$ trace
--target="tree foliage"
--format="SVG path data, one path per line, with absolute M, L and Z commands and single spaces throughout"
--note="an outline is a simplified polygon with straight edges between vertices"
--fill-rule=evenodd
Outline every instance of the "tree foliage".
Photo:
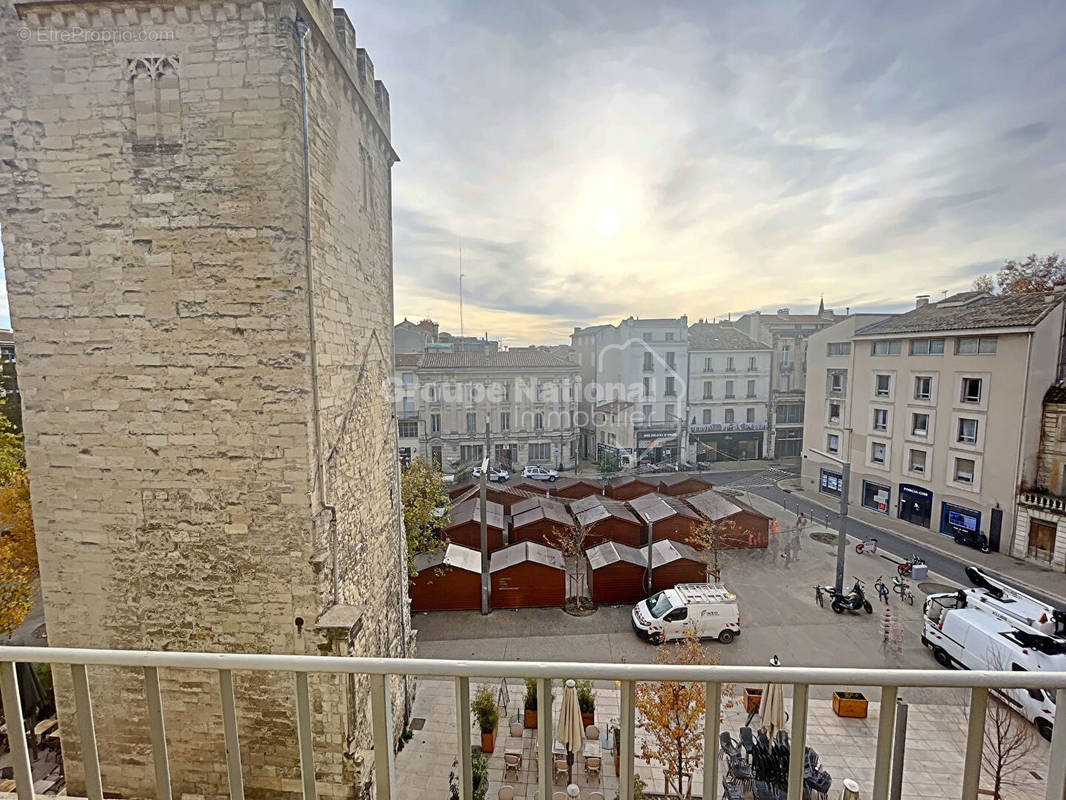
M 640 715 L 639 723 L 646 733 L 641 745 L 640 757 L 647 763 L 657 762 L 663 769 L 667 797 L 691 798 L 693 773 L 702 764 L 706 696 L 703 682 L 659 681 L 636 684 L 635 705 Z M 694 632 L 688 631 L 678 648 L 662 647 L 658 654 L 658 663 L 682 665 L 719 664 L 720 653 L 708 653 Z M 722 710 L 732 705 L 732 686 L 722 688 Z
M 586 585 L 585 556 L 585 545 L 589 532 L 590 527 L 578 519 L 573 526 L 562 525 L 553 527 L 547 534 L 549 544 L 559 550 L 563 555 L 569 572 L 576 588 L 575 597 L 576 608 L 581 609 L 583 600 L 588 597 Z
M 22 437 L 7 418 L 0 416 L 0 635 L 10 634 L 23 622 L 32 608 L 38 573 L 38 563 Z
M 717 521 L 705 520 L 690 539 L 689 544 L 696 550 L 707 565 L 709 576 L 715 582 L 721 582 L 722 571 L 720 553 L 721 549 L 730 549 L 747 546 L 751 534 L 734 520 L 725 519 Z
M 436 465 L 415 457 L 403 471 L 401 479 L 401 493 L 408 550 L 408 566 L 410 578 L 418 575 L 413 561 L 417 555 L 439 549 L 448 543 L 444 532 L 447 522 L 450 501 L 440 470 Z
M 1018 294 L 1050 291 L 1057 283 L 1066 281 L 1066 260 L 1056 253 L 1045 256 L 1039 256 L 1032 254 L 1021 260 L 1012 259 L 1006 261 L 1004 265 L 994 276 L 988 274 L 978 277 L 974 282 L 975 290 L 992 292 L 997 291 L 1004 294 Z

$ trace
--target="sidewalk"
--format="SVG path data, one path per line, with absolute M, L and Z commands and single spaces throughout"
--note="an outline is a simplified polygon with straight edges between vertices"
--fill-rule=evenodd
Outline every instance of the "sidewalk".
M 949 559 L 970 563 L 993 575 L 1017 585 L 1022 589 L 1029 588 L 1051 596 L 1066 605 L 1066 574 L 1001 553 L 983 553 L 974 548 L 964 548 L 955 544 L 949 536 L 871 511 L 860 506 L 849 505 L 848 517 L 913 543 L 930 549 Z M 778 487 L 825 509 L 831 516 L 831 524 L 835 524 L 839 509 L 836 502 L 831 502 L 821 495 L 802 489 L 799 477 L 779 481 Z

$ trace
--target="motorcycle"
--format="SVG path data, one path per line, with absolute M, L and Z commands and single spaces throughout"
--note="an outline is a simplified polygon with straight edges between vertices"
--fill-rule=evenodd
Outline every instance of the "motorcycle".
M 961 529 L 957 529 L 953 538 L 956 543 L 978 549 L 984 553 L 989 552 L 989 547 L 988 540 L 985 534 L 980 532 Z
M 862 587 L 864 582 L 856 577 L 855 583 L 850 592 L 838 594 L 834 586 L 817 587 L 816 598 L 821 605 L 820 595 L 824 592 L 831 598 L 831 607 L 835 613 L 841 614 L 845 611 L 857 612 L 864 609 L 867 614 L 872 614 L 873 610 L 872 604 L 866 598 Z

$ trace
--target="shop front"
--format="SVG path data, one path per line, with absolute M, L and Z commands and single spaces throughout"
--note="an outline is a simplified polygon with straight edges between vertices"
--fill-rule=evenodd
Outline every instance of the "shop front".
M 640 429 L 636 430 L 637 453 L 641 463 L 654 463 L 678 461 L 679 455 L 679 432 L 677 428 L 658 428 Z
M 898 514 L 899 518 L 916 525 L 928 528 L 930 524 L 933 502 L 933 495 L 931 491 L 922 487 L 908 484 L 899 484 L 899 503 Z
M 843 477 L 841 473 L 822 468 L 820 473 L 819 490 L 822 493 L 836 498 L 840 498 L 843 490 Z
M 889 506 L 891 494 L 891 487 L 864 480 L 862 484 L 861 504 L 865 507 L 886 515 L 889 513 Z
M 979 533 L 982 513 L 979 511 L 942 501 L 940 527 L 940 532 L 950 536 L 974 534 Z
M 694 444 L 694 452 L 697 461 L 705 463 L 721 461 L 754 460 L 763 457 L 765 423 L 724 423 L 722 424 L 692 425 L 689 430 L 693 433 L 691 440 Z

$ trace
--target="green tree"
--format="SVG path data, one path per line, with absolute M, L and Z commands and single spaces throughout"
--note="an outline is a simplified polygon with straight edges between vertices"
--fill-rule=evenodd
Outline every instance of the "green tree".
M 410 578 L 417 575 L 414 560 L 417 555 L 439 549 L 447 544 L 444 530 L 446 526 L 450 501 L 441 472 L 436 465 L 415 457 L 402 472 L 401 483 L 401 493 L 408 550 L 408 566 Z
M 12 632 L 22 623 L 31 610 L 38 574 L 38 563 L 31 509 L 28 477 L 26 469 L 22 437 L 6 417 L 0 416 L 0 636 Z
M 1005 294 L 1018 294 L 1050 291 L 1058 283 L 1066 281 L 1066 259 L 1055 253 L 1045 256 L 1039 256 L 1032 254 L 1021 260 L 1012 259 L 1005 262 L 1003 267 L 993 276 L 988 274 L 980 276 L 974 281 L 974 289 L 981 291 L 997 292 Z

